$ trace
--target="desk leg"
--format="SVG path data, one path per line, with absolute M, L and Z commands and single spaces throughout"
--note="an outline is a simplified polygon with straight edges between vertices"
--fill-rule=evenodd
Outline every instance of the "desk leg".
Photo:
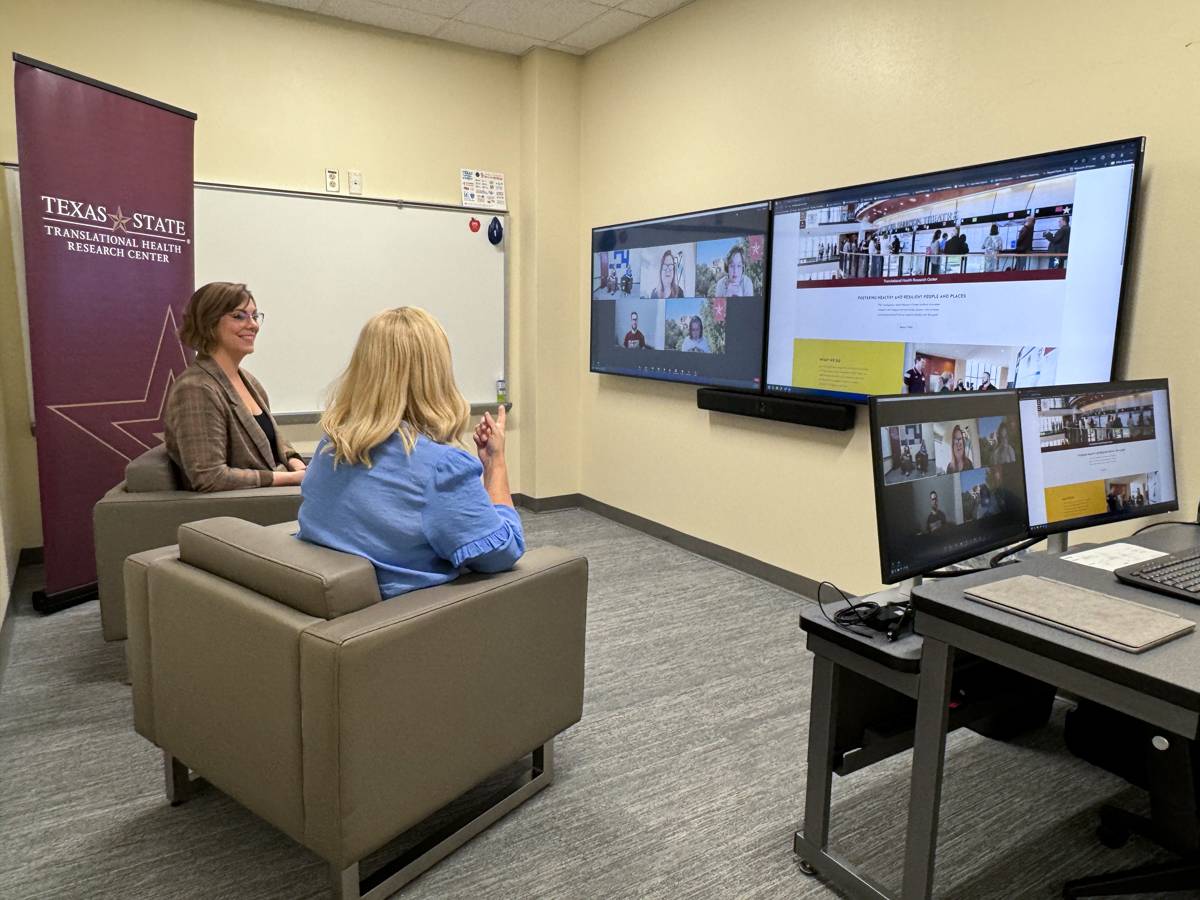
M 941 790 L 953 664 L 953 648 L 942 642 L 925 637 L 923 642 L 919 683 L 902 896 L 906 900 L 928 900 L 932 894 Z
M 811 843 L 825 851 L 828 847 L 834 741 L 834 723 L 837 717 L 838 667 L 830 660 L 820 656 L 814 656 L 810 713 L 805 811 L 803 835 Z

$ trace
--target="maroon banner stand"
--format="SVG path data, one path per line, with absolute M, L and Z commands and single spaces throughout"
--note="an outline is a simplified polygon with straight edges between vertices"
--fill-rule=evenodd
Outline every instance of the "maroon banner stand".
M 96 576 L 91 510 L 104 493 L 123 479 L 127 462 L 160 443 L 165 392 L 190 360 L 175 331 L 193 288 L 193 114 L 14 53 L 17 139 L 46 587 L 34 599 L 35 610 L 51 612 L 94 597 Z

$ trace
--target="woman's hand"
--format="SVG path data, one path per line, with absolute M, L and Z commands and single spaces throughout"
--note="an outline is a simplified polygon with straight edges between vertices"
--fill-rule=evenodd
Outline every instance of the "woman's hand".
M 303 480 L 305 472 L 301 469 L 284 472 L 276 471 L 272 472 L 272 486 L 293 486 L 300 485 Z
M 476 445 L 478 455 L 485 468 L 498 462 L 503 463 L 505 459 L 506 425 L 506 409 L 504 405 L 499 405 L 495 419 L 490 413 L 486 413 L 474 431 L 473 437 Z
M 300 457 L 292 457 L 288 459 L 287 464 L 288 469 L 293 472 L 303 472 L 306 468 L 306 463 Z

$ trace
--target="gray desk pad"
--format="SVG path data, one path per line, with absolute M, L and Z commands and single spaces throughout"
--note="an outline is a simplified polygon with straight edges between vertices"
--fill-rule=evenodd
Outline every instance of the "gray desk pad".
M 1133 654 L 979 603 L 964 596 L 964 589 L 1021 574 L 1031 574 L 1063 581 L 1167 611 L 1192 621 L 1200 620 L 1200 605 L 1117 582 L 1113 573 L 1065 561 L 1047 554 L 1031 554 L 1021 563 L 992 571 L 926 582 L 913 589 L 914 605 L 918 614 L 918 631 L 922 613 L 986 634 L 1153 694 L 1193 710 L 1200 710 L 1200 633 L 1194 632 L 1140 654 Z M 1200 542 L 1200 527 L 1168 526 L 1122 540 L 1171 553 L 1193 548 Z
M 1139 603 L 1064 582 L 1028 574 L 1023 574 L 964 590 L 966 596 L 1036 621 L 1134 653 L 1141 652 L 1195 630 L 1195 623 L 1178 615 Z

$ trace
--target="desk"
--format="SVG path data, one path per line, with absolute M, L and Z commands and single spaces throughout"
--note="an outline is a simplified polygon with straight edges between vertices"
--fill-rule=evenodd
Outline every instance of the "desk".
M 1168 732 L 1193 740 L 1200 735 L 1200 632 L 1194 632 L 1141 654 L 1132 654 L 963 598 L 963 588 L 1026 573 L 1049 577 L 1167 610 L 1200 621 L 1200 606 L 1118 583 L 1110 573 L 1072 563 L 1053 556 L 1033 554 L 1018 566 L 926 584 L 914 588 L 915 629 L 923 638 L 902 896 L 905 900 L 924 900 L 932 895 L 940 800 L 954 654 L 961 650 L 1066 689 L 1077 695 L 1134 716 Z M 1186 527 L 1162 527 L 1127 541 L 1172 553 L 1200 543 L 1200 530 Z

